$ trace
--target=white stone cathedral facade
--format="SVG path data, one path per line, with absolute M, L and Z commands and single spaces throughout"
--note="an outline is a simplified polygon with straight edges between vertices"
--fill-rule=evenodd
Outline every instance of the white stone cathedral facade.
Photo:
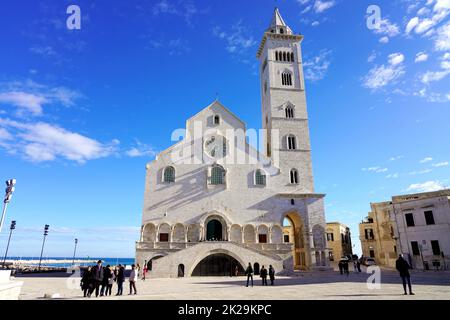
M 258 151 L 243 139 L 238 138 L 247 133 L 245 124 L 217 100 L 187 121 L 183 139 L 158 155 L 154 161 L 148 163 L 146 167 L 145 193 L 140 240 L 136 244 L 136 262 L 149 267 L 149 276 L 164 277 L 241 274 L 250 262 L 257 274 L 260 267 L 272 265 L 277 273 L 296 270 L 307 270 L 328 267 L 328 254 L 326 249 L 325 230 L 324 195 L 314 192 L 309 132 L 301 49 L 302 35 L 297 35 L 286 25 L 276 8 L 270 26 L 264 33 L 257 55 L 260 62 L 260 72 L 262 103 L 263 150 Z

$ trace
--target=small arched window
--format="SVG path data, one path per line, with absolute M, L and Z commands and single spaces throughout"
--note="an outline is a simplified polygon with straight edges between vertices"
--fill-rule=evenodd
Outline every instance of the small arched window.
M 220 185 L 224 184 L 225 178 L 225 172 L 224 168 L 218 165 L 211 168 L 211 176 L 210 180 L 212 185 Z
M 286 116 L 286 118 L 294 118 L 294 111 L 293 107 L 289 106 L 287 106 L 285 110 Z
M 275 51 L 275 60 L 278 61 L 279 60 L 278 55 L 278 51 Z
M 284 33 L 284 29 L 282 28 L 280 28 L 280 34 L 283 34 Z
M 261 186 L 265 186 L 266 184 L 266 175 L 264 171 L 260 169 L 257 169 L 255 173 L 255 184 Z
M 213 119 L 214 126 L 215 125 L 219 125 L 220 123 L 220 117 L 219 115 L 215 115 Z
M 174 183 L 175 181 L 175 171 L 174 167 L 170 166 L 169 166 L 165 168 L 163 174 L 163 182 L 168 183 Z
M 282 75 L 282 85 L 289 86 L 293 85 L 292 84 L 292 78 L 291 74 L 287 72 L 283 72 Z
M 298 184 L 298 171 L 296 169 L 292 169 L 290 172 L 290 183 L 293 184 Z
M 294 53 L 292 52 L 290 53 L 291 61 L 292 62 L 294 62 Z
M 283 52 L 283 61 L 287 61 L 287 57 L 286 52 Z
M 292 135 L 288 135 L 290 136 L 287 136 L 287 149 L 290 150 L 296 150 L 296 137 Z

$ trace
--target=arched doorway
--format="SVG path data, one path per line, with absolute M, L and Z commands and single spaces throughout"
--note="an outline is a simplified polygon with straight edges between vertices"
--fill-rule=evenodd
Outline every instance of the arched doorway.
M 150 259 L 147 263 L 147 270 L 150 271 L 152 270 L 153 261 L 154 261 L 163 257 L 161 254 L 160 256 L 156 256 Z
M 306 261 L 305 245 L 304 236 L 304 227 L 303 223 L 299 214 L 295 212 L 286 214 L 283 223 L 283 230 L 284 238 L 290 243 L 294 244 L 292 253 L 293 257 L 294 269 L 298 270 L 302 269 L 306 269 L 307 264 Z
M 254 275 L 259 275 L 260 273 L 260 267 L 259 263 L 255 262 L 257 263 L 254 263 L 253 272 L 254 270 Z
M 207 223 L 207 227 L 206 240 L 209 241 L 215 240 L 218 241 L 222 241 L 222 225 L 220 221 L 215 219 L 213 219 Z
M 238 274 L 240 275 L 244 274 L 244 270 L 241 264 L 234 258 L 229 255 L 222 253 L 216 253 L 208 256 L 200 261 L 194 269 L 191 276 L 234 276 L 236 267 L 238 268 Z
M 178 267 L 178 277 L 184 277 L 185 273 L 185 269 L 184 264 L 179 264 Z

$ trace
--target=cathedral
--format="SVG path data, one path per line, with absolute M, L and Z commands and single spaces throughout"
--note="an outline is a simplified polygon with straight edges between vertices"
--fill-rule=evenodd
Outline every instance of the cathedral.
M 329 264 L 325 238 L 324 194 L 316 193 L 314 189 L 301 45 L 304 36 L 293 33 L 276 8 L 270 25 L 264 33 L 256 55 L 259 61 L 262 113 L 262 148 L 256 149 L 245 137 L 248 133 L 245 123 L 217 100 L 186 121 L 183 138 L 172 146 L 158 154 L 155 160 L 146 165 L 145 193 L 140 239 L 136 243 L 136 263 L 147 266 L 151 277 L 231 276 L 242 275 L 249 262 L 257 275 L 262 266 L 268 268 L 271 264 L 279 275 L 297 271 L 327 268 Z

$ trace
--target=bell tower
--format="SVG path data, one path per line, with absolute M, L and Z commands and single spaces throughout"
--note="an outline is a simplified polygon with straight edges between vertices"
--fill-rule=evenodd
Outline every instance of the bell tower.
M 301 49 L 302 35 L 294 34 L 290 27 L 286 24 L 280 14 L 279 10 L 275 8 L 270 26 L 265 32 L 261 41 L 257 54 L 260 64 L 260 73 L 262 104 L 262 127 L 267 130 L 265 145 L 265 153 L 280 170 L 282 178 L 286 181 L 286 185 L 295 187 L 296 191 L 304 193 L 314 193 L 312 170 L 310 143 L 302 59 Z

